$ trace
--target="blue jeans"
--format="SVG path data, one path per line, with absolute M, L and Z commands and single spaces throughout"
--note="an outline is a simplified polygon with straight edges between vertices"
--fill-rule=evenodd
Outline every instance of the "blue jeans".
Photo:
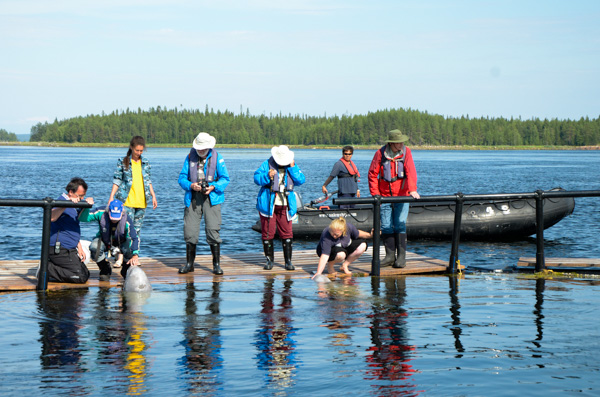
M 409 203 L 391 203 L 387 204 L 382 204 L 380 212 L 381 216 L 381 233 L 383 234 L 406 233 L 406 222 L 409 211 Z

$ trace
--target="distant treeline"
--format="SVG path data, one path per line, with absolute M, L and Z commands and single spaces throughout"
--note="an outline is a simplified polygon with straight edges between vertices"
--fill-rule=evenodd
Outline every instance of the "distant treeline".
M 34 125 L 31 130 L 31 141 L 79 143 L 127 143 L 134 134 L 144 136 L 149 144 L 189 144 L 198 132 L 206 131 L 217 137 L 217 142 L 221 144 L 278 144 L 301 145 L 338 145 L 347 144 L 362 145 L 379 144 L 385 139 L 387 131 L 398 128 L 408 135 L 412 145 L 481 145 L 485 146 L 504 145 L 514 146 L 527 145 L 543 145 L 594 146 L 600 143 L 600 119 L 558 120 L 488 118 L 446 117 L 409 109 L 397 109 L 383 110 L 362 115 L 321 116 L 269 114 L 253 115 L 248 112 L 237 114 L 229 111 L 197 110 L 167 109 L 160 107 L 134 111 L 128 109 L 100 115 L 91 115 Z
M 18 141 L 17 135 L 13 133 L 9 132 L 4 129 L 0 129 L 0 142 L 14 142 Z

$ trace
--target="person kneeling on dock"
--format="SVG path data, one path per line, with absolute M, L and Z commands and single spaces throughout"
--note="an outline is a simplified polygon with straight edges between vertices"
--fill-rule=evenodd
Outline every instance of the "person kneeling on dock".
M 369 233 L 359 230 L 352 223 L 347 223 L 344 217 L 339 217 L 331 222 L 329 226 L 323 230 L 316 250 L 319 260 L 317 271 L 312 278 L 322 274 L 327 264 L 329 274 L 335 274 L 334 263 L 342 263 L 341 268 L 346 275 L 351 275 L 348 266 L 362 255 L 366 250 L 368 245 L 365 239 L 373 237 L 373 230 Z
M 57 207 L 52 209 L 51 218 L 50 247 L 48 261 L 48 280 L 54 282 L 74 283 L 81 284 L 86 283 L 89 277 L 89 271 L 84 263 L 86 256 L 80 240 L 80 221 L 88 221 L 89 209 Z M 63 193 L 56 201 L 69 200 L 75 203 L 85 200 L 88 204 L 94 204 L 93 197 L 85 198 L 88 186 L 82 178 L 72 178 L 66 187 L 67 193 Z
M 114 248 L 118 248 L 123 255 L 126 262 L 121 269 L 121 274 L 124 279 L 130 266 L 139 266 L 138 252 L 139 248 L 139 240 L 132 220 L 124 210 L 123 203 L 119 200 L 115 199 L 109 203 L 108 209 L 98 210 L 90 214 L 90 220 L 97 221 L 99 225 L 99 231 L 95 238 L 90 245 L 91 258 L 96 261 L 100 271 L 99 281 L 109 281 L 112 270 L 107 258 L 109 251 Z

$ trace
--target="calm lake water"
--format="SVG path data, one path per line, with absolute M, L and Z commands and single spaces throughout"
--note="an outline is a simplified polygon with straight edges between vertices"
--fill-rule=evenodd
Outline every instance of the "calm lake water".
M 599 395 L 600 387 L 599 333 L 596 319 L 600 313 L 600 292 L 597 280 L 534 280 L 521 275 L 493 272 L 514 265 L 520 256 L 535 256 L 535 238 L 517 243 L 461 243 L 461 264 L 485 271 L 466 274 L 462 279 L 439 276 L 420 276 L 392 279 L 353 278 L 321 286 L 307 279 L 253 278 L 238 282 L 155 285 L 152 294 L 140 302 L 125 298 L 119 289 L 92 288 L 78 291 L 0 294 L 0 395 L 98 395 L 107 393 L 137 395 L 334 395 L 412 396 L 569 395 Z M 578 151 L 414 151 L 421 195 L 528 192 L 560 186 L 568 190 L 598 190 L 599 152 Z M 0 147 L 0 198 L 57 198 L 72 175 L 85 178 L 98 205 L 106 205 L 116 162 L 125 149 Z M 150 148 L 146 154 L 153 167 L 153 180 L 160 208 L 149 211 L 142 232 L 142 256 L 185 256 L 182 235 L 183 193 L 176 181 L 187 150 Z M 270 151 L 222 149 L 232 179 L 223 207 L 222 252 L 261 251 L 260 235 L 249 228 L 256 222 L 254 172 Z M 547 257 L 600 257 L 598 238 L 600 214 L 597 198 L 576 199 L 575 213 L 545 232 Z M 0 259 L 32 259 L 40 256 L 42 209 L 0 208 Z M 340 150 L 295 150 L 297 162 L 307 176 L 307 183 L 298 188 L 306 202 L 320 196 L 320 188 Z M 447 260 L 450 250 L 449 242 L 409 241 L 410 251 Z M 357 151 L 354 158 L 362 174 L 361 191 L 367 192 L 366 172 L 374 151 Z M 315 241 L 296 241 L 294 247 L 314 249 Z M 96 230 L 85 224 L 83 238 L 92 238 Z

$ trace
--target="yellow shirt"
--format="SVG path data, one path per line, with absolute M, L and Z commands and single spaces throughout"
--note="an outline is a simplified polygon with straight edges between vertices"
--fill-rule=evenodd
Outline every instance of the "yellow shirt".
M 146 201 L 140 160 L 136 161 L 132 160 L 131 162 L 132 178 L 132 186 L 129 192 L 128 196 L 124 205 L 131 208 L 146 208 Z

